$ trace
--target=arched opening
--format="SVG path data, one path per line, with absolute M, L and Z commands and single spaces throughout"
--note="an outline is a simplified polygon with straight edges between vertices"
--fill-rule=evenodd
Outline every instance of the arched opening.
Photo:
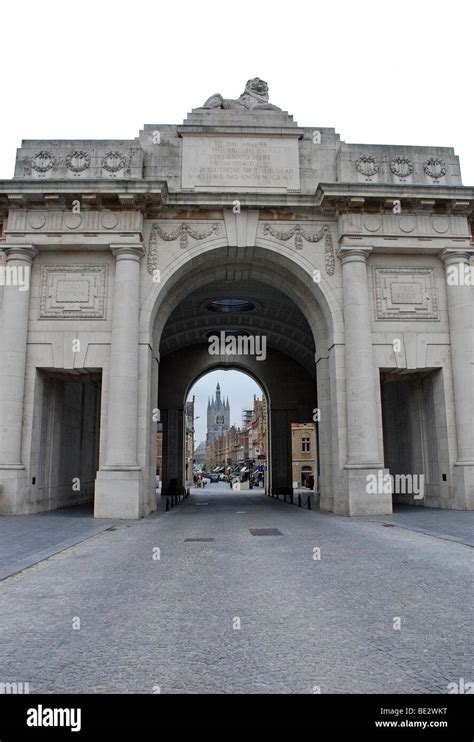
M 269 441 L 268 398 L 262 386 L 250 375 L 238 369 L 220 368 L 204 374 L 194 381 L 186 394 L 185 403 L 184 460 L 184 477 L 187 488 L 203 489 L 208 485 L 213 485 L 210 490 L 228 493 L 229 488 L 246 491 L 258 487 L 263 492 L 267 483 Z M 196 449 L 201 450 L 196 461 Z
M 236 368 L 254 377 L 264 390 L 268 401 L 269 452 L 267 486 L 273 493 L 284 494 L 293 489 L 291 423 L 296 420 L 313 421 L 315 409 L 324 408 L 324 423 L 317 432 L 325 439 L 315 447 L 325 458 L 320 467 L 325 476 L 326 509 L 330 509 L 332 465 L 331 452 L 328 330 L 325 313 L 315 297 L 322 291 L 312 280 L 312 274 L 282 254 L 261 248 L 236 250 L 224 249 L 201 252 L 198 259 L 192 255 L 156 290 L 155 304 L 149 303 L 149 317 L 153 324 L 153 345 L 157 359 L 158 393 L 156 406 L 160 409 L 163 431 L 163 488 L 173 479 L 182 487 L 187 485 L 185 461 L 186 411 L 185 398 L 193 383 L 214 368 Z

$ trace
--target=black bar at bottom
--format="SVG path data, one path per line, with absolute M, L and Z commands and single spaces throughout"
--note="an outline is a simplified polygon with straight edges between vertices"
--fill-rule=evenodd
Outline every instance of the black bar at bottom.
M 331 695 L 315 693 L 310 695 L 194 695 L 162 694 L 158 693 L 145 695 L 0 695 L 0 742 L 39 738 L 58 739 L 71 739 L 72 724 L 79 725 L 72 739 L 91 739 L 108 730 L 121 730 L 133 735 L 133 741 L 155 739 L 159 730 L 240 729 L 325 730 L 364 731 L 364 738 L 437 739 L 473 740 L 472 699 L 467 695 Z M 50 726 L 49 721 L 66 722 L 61 726 Z

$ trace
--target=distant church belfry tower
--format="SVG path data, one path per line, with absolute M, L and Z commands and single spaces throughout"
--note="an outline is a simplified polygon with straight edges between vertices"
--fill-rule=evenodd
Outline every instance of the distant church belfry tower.
M 208 398 L 207 419 L 207 444 L 220 436 L 230 428 L 230 407 L 228 397 L 225 403 L 221 398 L 221 391 L 219 383 L 217 383 L 216 390 L 216 398 L 212 397 L 212 401 Z

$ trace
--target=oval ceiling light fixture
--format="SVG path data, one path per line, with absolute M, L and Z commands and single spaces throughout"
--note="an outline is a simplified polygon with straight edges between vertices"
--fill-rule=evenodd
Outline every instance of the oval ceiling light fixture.
M 238 313 L 251 311 L 256 308 L 255 304 L 247 299 L 234 297 L 232 298 L 220 298 L 212 300 L 207 303 L 207 309 L 210 311 L 222 313 Z

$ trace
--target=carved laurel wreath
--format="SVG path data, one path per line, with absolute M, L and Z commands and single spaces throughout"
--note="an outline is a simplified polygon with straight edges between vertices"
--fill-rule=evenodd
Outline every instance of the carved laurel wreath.
M 404 157 L 396 157 L 391 160 L 390 165 L 390 169 L 393 174 L 401 178 L 405 178 L 409 176 L 413 171 L 413 163 L 408 159 Z
M 113 173 L 117 172 L 125 168 L 125 158 L 122 153 L 117 151 L 113 151 L 106 154 L 102 161 L 102 167 L 106 170 Z
M 371 177 L 376 174 L 379 170 L 379 166 L 374 156 L 368 155 L 361 155 L 356 161 L 355 166 L 358 172 L 367 177 Z
M 31 167 L 35 170 L 42 173 L 52 169 L 55 163 L 55 159 L 53 155 L 50 151 L 42 150 L 34 155 L 31 160 Z
M 325 267 L 327 275 L 333 275 L 335 268 L 335 262 L 331 232 L 327 226 L 322 227 L 318 232 L 311 234 L 307 233 L 300 225 L 295 225 L 285 232 L 277 229 L 269 224 L 265 224 L 262 231 L 264 235 L 269 234 L 276 239 L 282 241 L 286 241 L 290 239 L 294 236 L 294 241 L 295 249 L 300 250 L 303 248 L 303 239 L 311 243 L 319 242 L 325 236 Z
M 159 224 L 155 222 L 152 226 L 149 242 L 149 246 L 147 258 L 147 269 L 152 274 L 158 262 L 158 237 L 164 241 L 174 241 L 180 237 L 180 248 L 185 249 L 188 247 L 188 235 L 195 240 L 202 240 L 207 238 L 214 233 L 218 233 L 220 228 L 218 223 L 212 224 L 207 231 L 199 231 L 184 222 L 171 232 L 167 232 L 163 231 Z
M 90 155 L 86 152 L 82 151 L 73 151 L 67 155 L 66 160 L 66 164 L 67 168 L 74 172 L 82 172 L 90 167 L 91 159 Z
M 437 179 L 444 176 L 446 173 L 446 168 L 445 163 L 441 160 L 437 158 L 431 158 L 425 162 L 423 166 L 424 172 L 430 177 Z

